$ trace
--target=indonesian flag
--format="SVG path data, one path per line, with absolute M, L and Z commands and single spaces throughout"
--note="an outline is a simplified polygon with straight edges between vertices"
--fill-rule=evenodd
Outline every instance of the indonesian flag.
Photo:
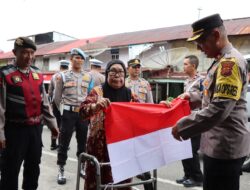
M 158 168 L 175 161 L 192 157 L 192 152 L 190 140 L 180 142 L 174 139 L 171 133 L 172 127 L 182 117 L 190 114 L 190 110 L 188 101 L 179 99 L 174 99 L 172 108 L 168 108 L 164 105 L 158 104 L 128 103 L 112 103 L 107 110 L 105 121 L 105 127 L 107 144 L 114 183 L 116 183 L 139 174 Z

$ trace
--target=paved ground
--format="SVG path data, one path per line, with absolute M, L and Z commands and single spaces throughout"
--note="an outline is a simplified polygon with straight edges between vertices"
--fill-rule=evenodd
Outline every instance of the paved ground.
M 41 173 L 39 181 L 39 186 L 38 190 L 72 190 L 76 189 L 76 180 L 77 162 L 75 154 L 76 146 L 75 137 L 73 137 L 70 147 L 69 154 L 69 158 L 67 162 L 66 168 L 67 184 L 65 185 L 58 185 L 56 181 L 57 172 L 56 159 L 56 151 L 49 151 L 50 139 L 50 134 L 49 130 L 45 127 L 44 129 L 43 138 L 44 146 L 41 167 Z M 158 190 L 181 190 L 188 189 L 180 185 L 175 183 L 175 179 L 183 176 L 181 162 L 176 162 L 158 170 Z M 249 190 L 250 186 L 250 173 L 244 173 L 241 179 L 241 190 Z M 187 188 L 190 190 L 202 190 L 202 188 L 195 187 L 197 188 Z M 81 180 L 80 189 L 83 189 L 84 180 Z M 143 189 L 141 185 L 134 188 L 136 190 Z M 20 187 L 21 185 L 21 174 L 20 176 Z

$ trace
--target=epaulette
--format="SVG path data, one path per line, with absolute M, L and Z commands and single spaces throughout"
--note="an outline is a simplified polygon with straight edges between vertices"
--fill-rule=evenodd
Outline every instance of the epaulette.
M 7 70 L 11 68 L 12 68 L 16 67 L 12 64 L 8 64 L 10 65 L 6 65 L 0 68 L 0 71 Z
M 37 67 L 32 65 L 31 67 L 30 65 L 31 70 L 38 73 L 42 73 L 40 69 Z
M 15 65 L 11 64 L 9 65 L 7 65 L 0 68 L 0 72 L 4 74 L 5 75 L 9 74 L 16 71 L 17 69 Z

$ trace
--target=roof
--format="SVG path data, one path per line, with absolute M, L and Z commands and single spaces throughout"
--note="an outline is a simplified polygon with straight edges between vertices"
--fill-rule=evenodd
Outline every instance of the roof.
M 96 43 L 103 44 L 110 48 L 115 47 L 126 46 L 134 44 L 139 44 L 157 42 L 171 41 L 175 40 L 186 39 L 191 36 L 192 31 L 190 24 L 185 25 L 175 26 L 155 29 L 124 33 L 109 35 L 100 37 L 85 39 L 76 40 L 60 42 L 56 42 L 48 44 L 38 45 L 37 52 L 36 50 L 36 55 L 47 55 L 65 53 L 69 52 L 73 48 L 86 46 L 86 44 Z M 245 18 L 241 18 L 226 20 L 223 21 L 227 30 L 228 35 L 243 35 L 250 34 L 250 17 Z M 0 59 L 4 59 L 13 58 L 14 56 L 12 53 L 8 52 L 0 55 Z

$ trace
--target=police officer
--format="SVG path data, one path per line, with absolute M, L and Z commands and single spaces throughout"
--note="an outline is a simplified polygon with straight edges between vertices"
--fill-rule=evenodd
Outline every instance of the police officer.
M 151 89 L 150 84 L 144 79 L 140 77 L 141 71 L 141 67 L 140 60 L 138 59 L 132 59 L 128 61 L 128 71 L 129 75 L 127 79 L 126 77 L 125 84 L 125 86 L 131 89 L 132 93 L 135 98 L 136 101 L 143 103 L 154 103 Z M 144 173 L 137 176 L 137 177 L 142 180 L 147 180 L 151 178 L 151 176 L 150 172 L 146 172 Z M 153 190 L 153 186 L 152 183 L 148 183 L 150 184 L 144 184 L 144 189 L 147 190 Z
M 61 124 L 61 115 L 59 109 L 56 105 L 54 101 L 54 94 L 56 86 L 56 80 L 62 76 L 62 78 L 64 78 L 64 74 L 63 72 L 68 70 L 70 62 L 66 60 L 61 60 L 60 62 L 59 60 L 60 68 L 60 72 L 55 73 L 52 77 L 50 83 L 48 91 L 49 100 L 52 105 L 53 113 L 56 118 L 58 127 L 60 128 Z M 51 145 L 50 149 L 52 150 L 56 150 L 58 147 L 56 140 L 58 139 L 51 137 Z
M 61 122 L 62 122 L 60 130 L 58 155 L 57 164 L 59 167 L 59 172 L 57 180 L 58 184 L 66 184 L 66 178 L 64 175 L 64 165 L 66 164 L 68 147 L 72 136 L 74 129 L 76 133 L 77 145 L 77 157 L 83 152 L 85 151 L 85 147 L 88 128 L 88 120 L 81 120 L 79 116 L 79 110 L 81 102 L 83 102 L 87 95 L 93 87 L 93 81 L 91 77 L 87 72 L 83 71 L 82 66 L 85 60 L 86 60 L 86 56 L 84 52 L 77 48 L 71 49 L 71 56 L 70 61 L 72 66 L 70 70 L 64 72 L 65 79 L 59 77 L 56 84 L 55 95 L 54 100 L 58 108 L 59 106 L 62 114 Z
M 207 75 L 204 81 L 204 88 L 202 106 L 201 110 L 179 120 L 176 125 L 172 130 L 173 135 L 177 140 L 186 139 L 202 133 L 200 149 L 204 154 L 204 173 L 203 190 L 210 190 L 224 189 L 231 190 L 239 190 L 239 180 L 241 173 L 241 168 L 246 156 L 250 153 L 250 132 L 248 127 L 248 123 L 246 106 L 247 78 L 247 64 L 243 57 L 232 45 L 228 40 L 227 34 L 221 18 L 219 14 L 215 14 L 197 21 L 192 24 L 193 32 L 193 36 L 187 40 L 196 42 L 197 48 L 205 53 L 207 57 L 215 59 L 208 70 Z M 191 101 L 196 98 L 190 96 Z
M 52 135 L 56 137 L 58 135 L 58 131 L 55 117 L 53 115 L 45 90 L 43 82 L 43 77 L 39 69 L 30 65 L 33 63 L 36 47 L 33 41 L 25 37 L 20 37 L 15 40 L 13 52 L 16 57 L 14 65 L 8 65 L 0 69 L 0 148 L 3 148 L 2 158 L 3 160 L 3 166 L 1 176 L 0 190 L 14 190 L 18 189 L 18 176 L 22 162 L 24 161 L 23 180 L 22 188 L 25 190 L 37 189 L 38 185 L 38 180 L 40 172 L 39 166 L 40 162 L 42 146 L 42 118 L 45 124 L 52 130 Z
M 89 72 L 92 77 L 94 81 L 94 86 L 98 86 L 105 82 L 105 77 L 104 75 L 99 72 L 101 72 L 101 68 L 103 64 L 103 62 L 99 60 L 95 59 L 91 59 L 90 58 L 89 63 L 90 61 L 91 71 Z
M 128 61 L 128 71 L 129 75 L 125 82 L 126 87 L 130 88 L 133 94 L 138 101 L 142 103 L 153 103 L 153 98 L 151 88 L 149 83 L 144 79 L 140 77 L 141 71 L 141 67 L 140 60 L 138 59 L 132 59 Z
M 188 75 L 188 79 L 185 81 L 184 86 L 184 93 L 179 96 L 181 98 L 187 96 L 185 95 L 190 96 L 190 94 L 197 97 L 198 99 L 197 103 L 196 105 L 192 104 L 192 110 L 194 111 L 198 110 L 201 106 L 200 102 L 201 100 L 202 95 L 203 85 L 202 85 L 204 77 L 197 72 L 197 67 L 198 69 L 199 62 L 198 58 L 194 55 L 190 55 L 185 57 L 184 62 L 184 72 Z M 200 145 L 200 140 L 201 136 L 199 133 L 199 135 L 192 137 L 191 138 L 192 151 L 193 153 L 193 158 L 182 160 L 182 163 L 184 171 L 184 177 L 176 180 L 177 183 L 182 184 L 186 187 L 202 186 L 203 179 L 203 175 L 200 168 L 200 164 L 198 152 Z

